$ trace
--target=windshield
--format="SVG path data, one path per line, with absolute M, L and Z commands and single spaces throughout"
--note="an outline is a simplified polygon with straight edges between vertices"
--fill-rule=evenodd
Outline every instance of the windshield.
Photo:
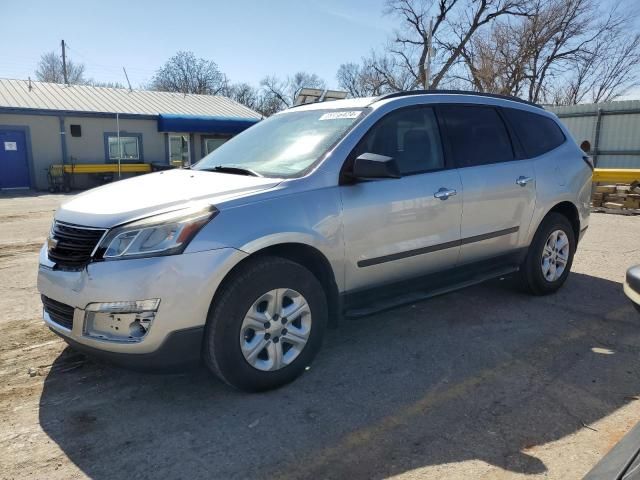
M 197 170 L 215 169 L 215 167 L 233 167 L 250 170 L 260 175 L 270 177 L 292 177 L 301 174 L 330 149 L 356 122 L 363 115 L 363 109 L 335 110 L 316 110 L 293 112 L 276 115 L 262 121 L 248 129 L 216 149 L 192 167 Z

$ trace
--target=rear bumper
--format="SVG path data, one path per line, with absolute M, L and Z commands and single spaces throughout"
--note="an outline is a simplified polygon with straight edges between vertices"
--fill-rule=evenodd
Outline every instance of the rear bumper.
M 624 284 L 624 292 L 636 305 L 640 305 L 640 265 L 632 267 L 627 271 Z

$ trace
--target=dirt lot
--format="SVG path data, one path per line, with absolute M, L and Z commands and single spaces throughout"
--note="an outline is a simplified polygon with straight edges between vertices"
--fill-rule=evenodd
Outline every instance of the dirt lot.
M 640 217 L 593 214 L 591 227 L 575 258 L 574 271 L 563 291 L 551 297 L 532 298 L 516 292 L 508 281 L 497 281 L 355 321 L 329 332 L 324 348 L 309 372 L 295 383 L 278 391 L 257 395 L 242 394 L 224 387 L 201 369 L 174 375 L 153 375 L 128 372 L 93 361 L 73 351 L 43 326 L 36 287 L 37 252 L 48 230 L 54 209 L 64 197 L 47 195 L 35 197 L 0 197 L 0 458 L 0 477 L 5 478 L 334 478 L 538 478 L 579 479 L 640 419 L 640 318 L 623 296 L 620 284 L 627 265 L 640 262 Z

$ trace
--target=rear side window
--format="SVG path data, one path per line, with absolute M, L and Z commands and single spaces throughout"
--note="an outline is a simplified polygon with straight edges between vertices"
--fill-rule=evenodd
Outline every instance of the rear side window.
M 496 110 L 491 107 L 460 105 L 448 105 L 440 108 L 437 113 L 445 125 L 449 143 L 456 166 L 465 167 L 489 164 L 514 160 L 514 153 L 509 135 L 502 119 Z
M 373 153 L 394 158 L 398 164 L 401 174 L 406 175 L 440 169 L 444 168 L 444 161 L 437 122 L 432 108 L 420 107 L 397 110 L 385 116 L 369 130 L 356 148 L 354 158 L 364 153 Z
M 521 110 L 509 108 L 502 109 L 508 121 L 516 133 L 524 149 L 526 154 L 529 158 L 541 155 L 561 145 L 567 139 L 560 128 L 552 118 Z

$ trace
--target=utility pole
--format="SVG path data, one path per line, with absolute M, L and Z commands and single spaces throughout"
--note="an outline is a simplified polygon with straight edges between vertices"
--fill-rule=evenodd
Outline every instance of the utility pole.
M 123 69 L 124 73 L 129 89 L 130 93 L 132 90 L 132 88 L 125 68 L 123 65 Z
M 68 85 L 67 71 L 66 62 L 66 50 L 65 41 L 61 39 L 62 59 L 63 71 L 64 83 Z
M 425 82 L 425 89 L 430 89 L 431 75 L 432 51 L 432 43 L 433 21 L 433 17 L 431 17 L 429 27 L 427 49 L 426 69 Z

